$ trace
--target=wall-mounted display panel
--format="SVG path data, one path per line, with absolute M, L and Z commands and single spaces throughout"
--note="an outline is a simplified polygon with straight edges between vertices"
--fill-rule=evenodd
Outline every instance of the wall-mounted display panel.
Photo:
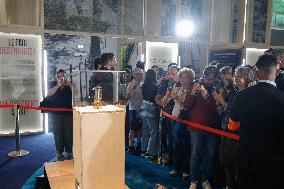
M 146 70 L 150 68 L 154 65 L 156 65 L 164 70 L 167 70 L 169 64 L 172 63 L 178 63 L 178 43 L 172 43 L 154 42 L 146 42 L 146 61 L 145 68 Z
M 267 0 L 254 0 L 250 1 L 250 0 L 246 2 L 248 2 L 249 11 L 247 12 L 248 16 L 248 26 L 247 35 L 248 39 L 245 39 L 250 43 L 266 43 L 267 27 L 267 23 L 268 9 L 269 1 Z
M 251 48 L 247 48 L 246 51 L 246 65 L 251 65 L 251 66 L 255 65 L 256 61 L 258 60 L 259 56 L 263 55 L 263 53 L 268 49 L 263 49 Z
M 242 53 L 243 49 L 220 49 L 218 50 L 210 50 L 209 58 L 209 62 L 211 62 L 215 61 L 221 64 L 223 65 L 221 66 L 230 66 L 234 69 L 241 65 L 242 63 Z
M 272 13 L 271 30 L 271 34 L 270 45 L 273 46 L 283 46 L 284 44 L 284 37 L 283 39 L 284 33 L 284 1 L 282 0 L 273 0 L 272 3 Z
M 15 104 L 31 106 L 38 106 L 40 101 L 42 100 L 42 76 L 41 72 L 42 54 L 42 40 L 41 36 L 31 35 L 12 34 L 0 33 L 0 104 Z M 21 132 L 36 132 L 43 131 L 42 116 L 40 111 L 21 109 L 20 112 L 20 119 L 19 123 Z M 0 109 L 0 134 L 7 134 L 15 132 L 15 121 L 13 109 Z

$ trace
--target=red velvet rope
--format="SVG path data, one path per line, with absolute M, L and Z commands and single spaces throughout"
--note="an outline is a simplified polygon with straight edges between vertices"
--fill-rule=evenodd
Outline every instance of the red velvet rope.
M 72 109 L 64 108 L 52 108 L 42 107 L 28 106 L 24 106 L 20 105 L 19 108 L 33 110 L 42 110 L 55 111 L 70 112 L 74 111 Z M 6 105 L 0 104 L 0 108 L 12 108 L 15 106 L 13 105 Z
M 20 108 L 32 110 L 42 110 L 55 111 L 70 112 L 74 111 L 72 109 L 64 108 L 53 108 L 41 107 L 27 106 L 20 106 Z
M 220 130 L 208 127 L 197 123 L 184 120 L 181 119 L 165 112 L 162 112 L 164 116 L 165 116 L 171 119 L 186 125 L 205 131 L 223 136 L 227 137 L 232 139 L 239 140 L 239 135 L 234 134 L 230 133 Z M 19 108 L 33 110 L 40 110 L 57 111 L 70 112 L 74 111 L 72 109 L 64 108 L 51 108 L 43 107 L 25 106 L 19 106 Z M 13 105 L 6 105 L 0 104 L 0 108 L 12 108 L 15 106 Z
M 198 123 L 187 121 L 174 116 L 165 112 L 162 112 L 164 116 L 165 116 L 171 119 L 181 123 L 184 124 L 188 125 L 188 126 L 192 127 L 205 131 L 216 134 L 227 137 L 232 139 L 239 140 L 239 135 L 230 133 L 220 130 L 212 128 L 202 125 Z
M 14 106 L 15 105 L 10 105 L 0 104 L 0 108 L 13 108 Z

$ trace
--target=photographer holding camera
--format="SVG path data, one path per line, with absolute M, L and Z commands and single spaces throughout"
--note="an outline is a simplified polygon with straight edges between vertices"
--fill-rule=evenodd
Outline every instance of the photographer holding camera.
M 208 66 L 204 69 L 203 76 L 199 82 L 195 83 L 190 93 L 188 93 L 185 100 L 183 105 L 185 109 L 190 110 L 191 114 L 189 118 L 190 121 L 204 125 L 209 127 L 216 128 L 220 125 L 216 102 L 212 96 L 213 90 L 219 90 L 219 83 L 217 79 L 219 72 L 216 66 Z M 202 187 L 205 189 L 210 189 L 212 188 L 209 182 L 211 175 L 214 154 L 217 146 L 218 139 L 217 135 L 212 134 L 207 132 L 190 128 L 191 134 L 191 146 L 190 169 L 190 176 L 191 182 L 190 189 L 197 189 L 199 177 L 201 177 L 202 181 Z M 199 171 L 200 167 L 202 167 L 201 176 Z
M 163 76 L 160 80 L 160 83 L 156 100 L 157 104 L 164 108 L 162 110 L 168 113 L 171 114 L 174 107 L 174 100 L 172 99 L 168 102 L 169 95 L 168 97 L 167 93 L 173 89 L 174 84 L 178 82 L 178 76 L 179 68 L 176 63 L 172 63 L 168 65 L 168 70 L 167 75 Z M 161 122 L 162 128 L 161 126 L 162 153 L 164 154 L 163 161 L 164 165 L 168 166 L 172 166 L 173 154 L 173 147 L 172 126 L 172 121 L 171 119 L 164 116 L 163 115 Z
M 57 155 L 58 160 L 63 160 L 64 158 L 63 152 L 65 151 L 66 159 L 72 159 L 73 157 L 72 153 L 73 139 L 73 121 L 72 112 L 68 112 L 52 111 L 52 123 L 56 149 Z M 57 81 L 54 81 L 52 84 L 53 87 L 48 90 L 48 96 L 50 97 L 52 106 L 54 108 L 67 108 L 72 109 L 72 84 L 68 81 L 66 77 L 66 73 L 64 70 L 60 69 L 56 74 Z

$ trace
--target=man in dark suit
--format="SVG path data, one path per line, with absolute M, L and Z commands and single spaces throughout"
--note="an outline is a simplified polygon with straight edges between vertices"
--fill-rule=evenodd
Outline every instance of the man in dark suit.
M 259 79 L 257 84 L 240 92 L 237 96 L 230 116 L 229 125 L 229 129 L 234 130 L 240 130 L 240 156 L 239 173 L 240 189 L 250 189 L 254 188 L 261 189 L 274 189 L 283 188 L 284 174 L 283 175 L 284 161 L 284 152 L 283 148 L 284 142 L 284 93 L 276 88 L 275 80 L 277 69 L 277 62 L 276 58 L 270 55 L 260 56 L 255 66 L 257 69 L 256 73 Z

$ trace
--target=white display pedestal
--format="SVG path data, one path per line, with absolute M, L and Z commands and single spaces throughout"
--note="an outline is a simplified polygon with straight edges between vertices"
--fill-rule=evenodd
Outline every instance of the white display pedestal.
M 116 106 L 108 105 L 110 106 L 105 106 L 101 109 L 95 109 L 91 106 L 81 107 L 75 107 L 73 110 L 74 124 L 73 122 L 74 153 L 74 157 L 75 179 L 81 189 L 125 189 L 125 150 L 124 152 L 125 144 L 125 110 Z

